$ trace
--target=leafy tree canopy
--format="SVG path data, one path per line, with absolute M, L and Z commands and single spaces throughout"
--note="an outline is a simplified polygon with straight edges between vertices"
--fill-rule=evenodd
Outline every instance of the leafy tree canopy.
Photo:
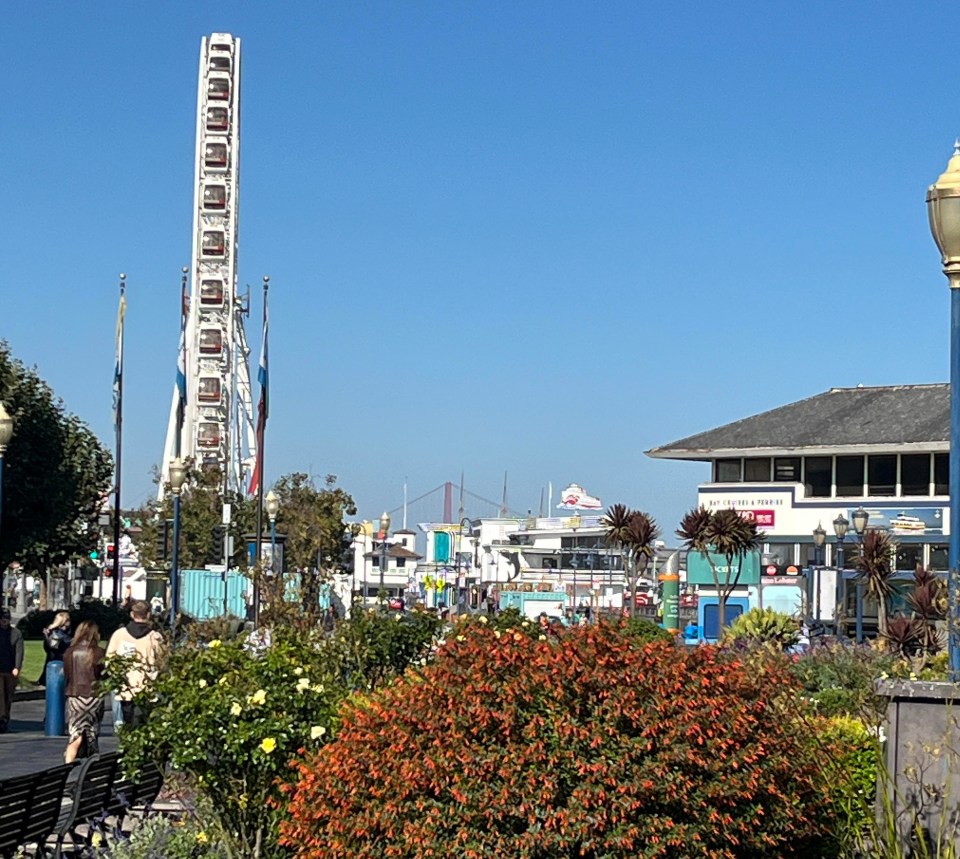
M 97 543 L 97 519 L 103 503 L 110 492 L 113 469 L 112 457 L 83 421 L 67 411 L 63 403 L 33 369 L 14 357 L 7 342 L 0 342 L 0 399 L 14 421 L 14 435 L 4 456 L 2 524 L 0 528 L 0 569 L 17 560 L 30 570 L 41 570 L 88 553 Z

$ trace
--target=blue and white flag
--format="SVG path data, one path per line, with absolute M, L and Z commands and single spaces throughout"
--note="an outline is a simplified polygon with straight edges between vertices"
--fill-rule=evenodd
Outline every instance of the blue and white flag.
M 120 403 L 122 392 L 123 360 L 123 341 L 124 321 L 126 306 L 125 294 L 121 292 L 118 312 L 116 332 L 116 356 L 113 389 L 113 418 L 115 431 L 119 431 L 120 417 Z
M 248 492 L 252 496 L 257 494 L 262 482 L 263 454 L 265 427 L 269 411 L 269 382 L 268 359 L 268 311 L 265 294 L 262 343 L 258 374 L 260 389 L 256 435 L 257 443 L 256 460 Z

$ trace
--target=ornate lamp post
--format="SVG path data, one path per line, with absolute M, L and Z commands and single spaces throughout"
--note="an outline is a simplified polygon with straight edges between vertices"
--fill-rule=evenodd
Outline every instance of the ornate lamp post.
M 384 587 L 384 576 L 386 567 L 388 560 L 388 548 L 387 539 L 391 522 L 391 516 L 384 510 L 379 520 L 379 537 L 381 541 L 381 550 L 379 570 L 379 579 L 378 602 L 382 608 L 382 602 Z
M 811 618 L 820 621 L 819 599 L 816 599 L 817 610 L 815 616 L 813 608 L 815 601 L 814 595 L 816 586 L 818 585 L 818 573 L 816 572 L 823 564 L 823 549 L 826 538 L 826 532 L 822 527 L 822 523 L 818 523 L 812 534 L 815 548 L 814 559 L 814 570 L 812 570 L 808 584 L 808 612 Z
M 170 624 L 171 634 L 175 634 L 176 628 L 176 618 L 179 608 L 179 560 L 180 514 L 181 492 L 187 473 L 185 462 L 178 457 L 171 460 L 168 470 L 171 492 L 173 496 L 173 539 L 171 565 L 170 613 Z M 115 545 L 115 553 L 120 548 Z
M 276 521 L 280 506 L 280 502 L 278 497 L 271 488 L 266 497 L 264 506 L 270 522 L 271 540 L 271 561 L 270 565 L 271 571 L 275 575 L 277 571 L 276 556 Z
M 844 589 L 843 584 L 844 556 L 844 542 L 850 523 L 841 512 L 833 522 L 833 527 L 837 540 L 838 551 L 837 560 L 836 593 L 834 615 L 834 624 L 835 632 L 839 635 L 839 625 L 841 606 L 843 602 Z
M 863 614 L 864 582 L 859 577 L 856 583 L 856 642 L 859 644 L 863 643 Z M 852 514 L 853 525 L 862 549 L 863 538 L 869 519 L 869 512 L 861 506 Z
M 957 639 L 957 580 L 960 573 L 960 140 L 958 140 L 945 171 L 928 190 L 926 199 L 931 230 L 941 255 L 943 270 L 948 279 L 951 297 L 950 348 L 950 370 L 951 404 L 949 473 L 950 521 L 947 623 L 950 676 L 953 681 L 960 679 L 960 643 Z
M 2 499 L 3 477 L 3 468 L 4 456 L 6 449 L 9 444 L 14 432 L 14 422 L 5 409 L 1 401 L 0 404 L 0 525 L 2 525 Z

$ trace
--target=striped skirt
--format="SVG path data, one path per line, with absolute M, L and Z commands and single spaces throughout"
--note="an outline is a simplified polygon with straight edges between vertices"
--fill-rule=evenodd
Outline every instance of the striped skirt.
M 104 705 L 102 697 L 95 697 L 68 696 L 66 700 L 66 708 L 69 742 L 73 742 L 82 737 L 85 741 L 80 750 L 83 756 L 90 756 L 99 753 L 98 737 L 100 726 L 104 713 Z

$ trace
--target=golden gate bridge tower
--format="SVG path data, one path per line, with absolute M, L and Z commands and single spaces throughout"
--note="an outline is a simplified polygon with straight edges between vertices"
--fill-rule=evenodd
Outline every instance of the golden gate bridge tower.
M 197 467 L 216 468 L 224 475 L 224 492 L 245 493 L 256 460 L 256 439 L 249 368 L 249 349 L 243 323 L 249 315 L 249 292 L 243 297 L 237 291 L 240 97 L 240 39 L 224 33 L 215 33 L 201 40 L 197 105 L 192 251 L 192 267 L 184 270 L 181 335 L 177 382 L 174 389 L 161 469 L 160 496 L 168 482 L 170 460 L 177 455 Z

